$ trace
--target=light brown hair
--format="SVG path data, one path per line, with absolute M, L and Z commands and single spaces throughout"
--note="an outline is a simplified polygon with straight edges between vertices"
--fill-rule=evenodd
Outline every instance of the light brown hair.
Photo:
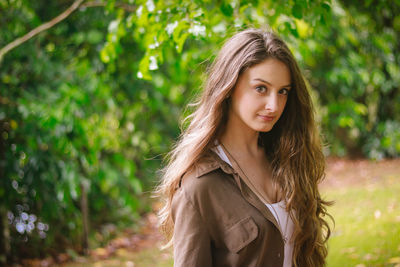
M 287 208 L 295 225 L 294 238 L 293 265 L 298 266 L 324 266 L 327 253 L 326 242 L 330 235 L 330 228 L 325 218 L 327 214 L 326 207 L 329 203 L 321 199 L 318 187 L 319 182 L 324 178 L 325 168 L 325 161 L 317 127 L 315 123 L 313 106 L 307 86 L 296 61 L 286 44 L 273 32 L 256 29 L 248 29 L 236 34 L 225 43 L 211 67 L 209 71 L 209 76 L 198 102 L 194 103 L 196 110 L 186 118 L 189 126 L 183 131 L 173 149 L 168 155 L 167 164 L 163 171 L 163 176 L 157 191 L 164 201 L 164 205 L 159 214 L 162 229 L 171 242 L 173 227 L 171 216 L 171 202 L 181 176 L 202 157 L 224 131 L 227 119 L 229 106 L 229 98 L 241 73 L 247 69 L 269 58 L 277 59 L 286 64 L 290 71 L 292 87 L 283 113 L 271 131 L 260 133 L 259 142 L 264 148 L 273 168 L 273 178 L 280 186 L 287 202 Z

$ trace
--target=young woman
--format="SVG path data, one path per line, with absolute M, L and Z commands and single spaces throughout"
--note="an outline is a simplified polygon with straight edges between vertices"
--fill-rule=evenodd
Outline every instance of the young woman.
M 323 179 L 325 163 L 318 132 L 314 120 L 312 103 L 304 79 L 294 58 L 285 43 L 273 33 L 254 29 L 249 29 L 238 33 L 226 42 L 209 71 L 209 77 L 195 111 L 189 118 L 189 126 L 185 129 L 170 155 L 158 192 L 164 197 L 165 205 L 160 212 L 161 226 L 174 247 L 174 266 L 324 266 L 327 254 L 326 242 L 330 234 L 329 226 L 325 220 L 327 203 L 321 199 L 317 185 Z

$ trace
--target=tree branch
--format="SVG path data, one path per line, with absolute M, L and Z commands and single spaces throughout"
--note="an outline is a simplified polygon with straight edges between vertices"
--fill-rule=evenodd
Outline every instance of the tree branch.
M 16 39 L 2 48 L 0 50 L 0 64 L 2 60 L 4 55 L 11 50 L 25 42 L 43 31 L 44 31 L 52 27 L 66 18 L 81 5 L 84 0 L 76 0 L 69 8 L 59 15 L 50 21 L 43 24 L 37 27 L 21 37 Z
M 102 7 L 106 6 L 106 4 L 105 2 L 95 1 L 90 1 L 92 2 L 87 2 L 81 5 L 81 8 L 92 7 Z M 135 12 L 136 10 L 136 6 L 131 5 L 123 3 L 120 3 L 116 2 L 115 5 L 115 7 L 124 9 L 125 10 L 129 12 Z
M 106 3 L 98 1 L 92 1 L 81 4 L 86 0 L 76 0 L 70 7 L 58 16 L 50 21 L 43 24 L 32 30 L 28 33 L 21 37 L 16 39 L 2 48 L 0 50 L 0 65 L 3 58 L 6 53 L 25 42 L 42 32 L 52 27 L 66 18 L 79 7 L 85 8 L 90 7 L 102 7 L 106 6 Z M 115 3 L 115 7 L 121 8 L 129 12 L 135 12 L 136 8 L 135 6 L 130 5 L 123 3 Z

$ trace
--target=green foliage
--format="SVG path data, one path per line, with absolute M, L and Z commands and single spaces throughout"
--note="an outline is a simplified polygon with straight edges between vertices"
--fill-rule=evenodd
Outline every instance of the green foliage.
M 5 129 L 2 136 L 6 145 L 4 170 L 6 179 L 2 179 L 1 203 L 7 206 L 12 237 L 11 241 L 15 255 L 22 252 L 27 256 L 38 255 L 48 248 L 61 249 L 67 246 L 80 247 L 82 228 L 82 217 L 80 208 L 81 186 L 88 187 L 91 228 L 98 231 L 104 223 L 131 223 L 144 211 L 148 209 L 148 197 L 142 193 L 155 183 L 153 170 L 159 167 L 159 160 L 144 160 L 159 154 L 162 143 L 162 119 L 157 115 L 158 109 L 150 86 L 142 81 L 132 81 L 131 69 L 137 67 L 140 55 L 132 54 L 114 64 L 105 65 L 100 61 L 99 52 L 104 43 L 107 26 L 114 17 L 110 15 L 105 17 L 102 9 L 88 9 L 78 16 L 71 17 L 69 22 L 43 34 L 43 45 L 26 43 L 26 47 L 17 48 L 14 59 L 3 61 L 1 72 L 1 119 Z M 21 219 L 25 214 L 37 216 L 36 223 L 28 226 L 29 222 Z M 38 222 L 47 224 L 45 231 L 39 230 Z M 123 45 L 136 46 L 134 42 L 128 41 Z M 53 10 L 49 8 L 48 12 L 58 13 L 58 8 Z M 150 126 L 147 121 L 154 121 Z
M 38 255 L 48 248 L 60 249 L 67 246 L 79 247 L 82 230 L 82 220 L 80 206 L 81 186 L 88 187 L 88 193 L 92 234 L 108 223 L 130 223 L 148 208 L 148 193 L 156 182 L 162 154 L 167 152 L 179 133 L 179 121 L 184 113 L 183 107 L 198 93 L 205 78 L 206 69 L 225 39 L 237 31 L 249 27 L 269 27 L 277 32 L 286 40 L 298 60 L 311 87 L 323 133 L 328 144 L 327 155 L 363 155 L 373 158 L 398 157 L 400 153 L 400 93 L 400 57 L 398 51 L 400 39 L 400 6 L 397 2 L 368 1 L 361 5 L 356 1 L 307 1 L 303 0 L 283 1 L 180 1 L 99 1 L 103 6 L 81 8 L 65 20 L 6 54 L 0 66 L 0 104 L 1 140 L 5 148 L 0 157 L 2 172 L 5 178 L 1 180 L 0 194 L 1 202 L 8 209 L 14 254 Z M 0 1 L 0 47 L 56 16 L 70 4 L 56 1 Z M 30 215 L 37 217 L 27 232 Z M 21 248 L 30 248 L 29 253 Z
M 391 142 L 392 146 L 376 146 L 382 133 L 377 126 L 392 121 L 398 121 L 399 79 L 399 57 L 397 52 L 400 36 L 394 27 L 398 27 L 398 19 L 396 15 L 400 8 L 396 3 L 366 3 L 360 8 L 358 3 L 348 2 L 344 3 L 325 1 L 275 1 L 267 2 L 247 1 L 213 2 L 181 1 L 179 4 L 167 1 L 138 1 L 136 7 L 136 21 L 132 20 L 133 15 L 126 16 L 126 28 L 135 28 L 135 35 L 145 53 L 140 62 L 137 77 L 147 80 L 152 79 L 152 74 L 161 67 L 169 64 L 169 54 L 178 53 L 175 57 L 175 65 L 190 61 L 196 71 L 195 75 L 186 71 L 187 75 L 191 75 L 196 84 L 200 84 L 204 77 L 195 67 L 211 59 L 224 39 L 236 31 L 248 27 L 262 27 L 266 25 L 276 31 L 289 42 L 294 53 L 302 65 L 321 106 L 320 114 L 324 134 L 329 145 L 326 151 L 328 155 L 364 155 L 372 158 L 397 157 L 400 152 L 397 148 L 398 138 L 394 135 Z M 383 18 L 375 14 L 376 5 L 384 14 Z M 109 49 L 110 40 L 102 51 Z M 119 35 L 113 40 L 117 40 L 123 36 Z M 114 54 L 119 53 L 116 48 Z
M 363 155 L 377 159 L 385 157 L 398 157 L 400 153 L 397 145 L 400 141 L 397 136 L 395 126 L 388 127 L 395 132 L 388 133 L 391 137 L 390 145 L 382 145 L 383 131 L 384 125 L 399 121 L 399 102 L 400 98 L 398 78 L 400 71 L 398 67 L 400 59 L 397 53 L 400 41 L 400 33 L 393 28 L 396 17 L 400 10 L 400 5 L 393 3 L 384 4 L 378 1 L 360 6 L 358 2 L 347 1 L 342 4 L 334 3 L 332 11 L 332 19 L 337 22 L 326 26 L 326 30 L 315 32 L 313 40 L 306 40 L 300 46 L 300 52 L 311 47 L 313 52 L 312 59 L 308 59 L 311 55 L 304 56 L 305 68 L 310 67 L 309 78 L 314 89 L 318 91 L 319 98 L 322 108 L 324 133 L 330 145 L 329 153 L 342 156 L 347 154 L 354 155 Z

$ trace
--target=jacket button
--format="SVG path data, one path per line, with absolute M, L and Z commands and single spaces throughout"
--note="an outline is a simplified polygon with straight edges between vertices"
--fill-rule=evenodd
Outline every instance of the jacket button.
M 280 253 L 278 253 L 278 258 L 280 258 Z

